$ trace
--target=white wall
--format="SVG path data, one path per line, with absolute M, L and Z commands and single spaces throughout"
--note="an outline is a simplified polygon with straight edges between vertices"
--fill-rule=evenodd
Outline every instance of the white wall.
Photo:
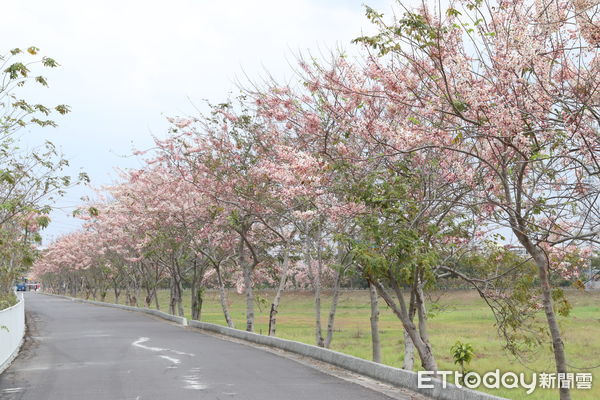
M 25 328 L 24 307 L 24 302 L 22 293 L 18 293 L 19 302 L 11 307 L 0 311 L 0 373 L 4 371 L 17 354 L 24 335 Z

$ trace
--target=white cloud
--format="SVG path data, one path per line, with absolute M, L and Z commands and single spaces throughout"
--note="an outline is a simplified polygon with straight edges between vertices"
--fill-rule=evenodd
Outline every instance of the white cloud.
M 370 27 L 360 0 L 309 0 L 287 1 L 280 0 L 246 1 L 173 0 L 169 1 L 114 0 L 94 1 L 68 0 L 22 0 L 3 4 L 3 22 L 0 26 L 0 37 L 5 38 L 0 50 L 35 45 L 62 64 L 61 69 L 47 73 L 52 88 L 28 94 L 48 104 L 65 103 L 72 106 L 73 113 L 60 121 L 60 127 L 55 130 L 33 130 L 24 137 L 28 143 L 33 144 L 48 137 L 63 149 L 75 172 L 81 167 L 90 173 L 94 185 L 108 184 L 114 176 L 113 167 L 134 167 L 140 164 L 135 159 L 120 157 L 129 153 L 132 147 L 145 148 L 151 144 L 150 132 L 161 136 L 165 128 L 164 115 L 190 114 L 195 112 L 187 97 L 198 104 L 204 99 L 221 102 L 235 87 L 235 80 L 244 76 L 257 77 L 263 74 L 265 68 L 277 78 L 291 78 L 290 67 L 294 52 L 310 50 L 315 54 L 341 45 L 352 49 L 350 41 Z M 45 235 L 51 238 L 77 225 L 60 212 L 52 216 L 57 221 Z M 77 189 L 71 191 L 61 205 L 67 208 L 73 205 L 85 191 Z M 390 9 L 393 0 L 376 0 L 368 4 L 385 11 Z

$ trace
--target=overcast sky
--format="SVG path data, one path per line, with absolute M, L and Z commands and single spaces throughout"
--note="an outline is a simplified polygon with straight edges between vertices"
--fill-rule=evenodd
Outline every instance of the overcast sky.
M 146 149 L 152 144 L 152 135 L 164 137 L 166 129 L 165 116 L 195 114 L 193 103 L 200 106 L 204 98 L 216 103 L 225 100 L 229 93 L 237 94 L 236 82 L 245 80 L 244 75 L 256 80 L 267 70 L 279 79 L 290 79 L 295 52 L 309 51 L 316 56 L 338 47 L 353 51 L 352 39 L 371 29 L 364 15 L 363 0 L 237 0 L 233 1 L 185 0 L 111 0 L 97 1 L 65 0 L 21 0 L 2 3 L 3 18 L 0 26 L 1 50 L 34 45 L 62 64 L 60 68 L 47 74 L 51 88 L 38 90 L 28 99 L 50 105 L 64 103 L 72 106 L 72 113 L 60 119 L 58 128 L 31 129 L 21 135 L 28 147 L 50 138 L 70 160 L 72 174 L 84 169 L 91 176 L 93 186 L 107 185 L 116 179 L 115 168 L 136 168 L 141 163 L 130 155 L 133 148 Z M 45 244 L 59 235 L 77 229 L 78 221 L 69 216 L 73 208 L 89 190 L 75 187 L 58 204 L 60 209 L 52 214 L 53 223 L 44 233 Z M 393 0 L 367 0 L 366 4 L 387 13 L 391 12 Z

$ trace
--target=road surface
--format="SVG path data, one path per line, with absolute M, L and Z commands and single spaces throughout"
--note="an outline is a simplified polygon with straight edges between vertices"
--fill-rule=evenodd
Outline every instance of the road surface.
M 384 394 L 330 375 L 290 359 L 253 347 L 220 339 L 189 328 L 183 328 L 144 314 L 80 303 L 36 293 L 27 293 L 25 297 L 28 322 L 28 338 L 18 358 L 0 377 L 0 400 L 113 400 L 220 399 L 267 400 L 292 399 L 329 400 L 333 399 L 354 400 L 390 400 Z

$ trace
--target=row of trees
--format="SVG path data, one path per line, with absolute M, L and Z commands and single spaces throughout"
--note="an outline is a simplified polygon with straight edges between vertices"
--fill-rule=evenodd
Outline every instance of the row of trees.
M 41 70 L 59 66 L 53 58 L 39 56 L 39 48 L 31 47 L 26 49 L 15 48 L 0 56 L 0 309 L 10 306 L 15 300 L 13 293 L 14 282 L 25 274 L 37 255 L 36 247 L 41 241 L 39 230 L 47 226 L 49 222 L 48 214 L 55 199 L 62 194 L 64 189 L 72 184 L 71 178 L 65 175 L 63 171 L 67 164 L 51 142 L 47 141 L 43 145 L 32 148 L 21 148 L 20 132 L 30 127 L 51 127 L 56 126 L 52 115 L 63 115 L 70 111 L 67 105 L 58 105 L 51 108 L 33 101 L 23 98 L 25 93 L 36 85 L 44 87 L 48 85 L 46 77 L 35 74 Z M 88 178 L 82 174 L 81 179 Z
M 231 327 L 225 288 L 234 285 L 246 293 L 246 330 L 254 329 L 254 286 L 263 284 L 277 289 L 272 302 L 269 334 L 275 334 L 278 303 L 287 285 L 310 285 L 315 295 L 315 343 L 328 347 L 332 339 L 338 289 L 349 274 L 367 281 L 372 295 L 373 358 L 378 361 L 377 298 L 381 297 L 399 319 L 405 331 L 405 368 L 412 368 L 412 354 L 415 349 L 424 369 L 438 370 L 428 334 L 426 293 L 444 278 L 461 279 L 479 291 L 493 311 L 508 349 L 516 354 L 545 337 L 530 337 L 533 314 L 542 309 L 559 374 L 569 369 L 556 314 L 568 312 L 569 304 L 555 285 L 558 278 L 574 281 L 598 239 L 598 183 L 600 36 L 595 2 L 518 1 L 464 1 L 437 10 L 425 4 L 415 10 L 403 6 L 392 20 L 367 7 L 367 16 L 379 30 L 376 35 L 355 39 L 364 49 L 364 57 L 352 62 L 343 54 L 334 54 L 327 63 L 299 57 L 297 75 L 300 85 L 283 84 L 270 80 L 253 85 L 238 99 L 211 107 L 207 116 L 171 119 L 170 135 L 144 154 L 146 164 L 139 170 L 123 172 L 122 183 L 105 189 L 105 199 L 83 206 L 78 214 L 87 221 L 83 229 L 53 243 L 35 269 L 48 288 L 104 294 L 111 287 L 117 297 L 123 289 L 130 303 L 137 303 L 143 290 L 147 305 L 156 300 L 156 289 L 168 281 L 171 292 L 170 312 L 182 314 L 182 287 L 192 287 L 193 318 L 200 318 L 203 289 L 209 285 L 220 289 L 224 317 Z M 323 287 L 334 288 L 334 298 L 324 331 L 321 324 L 321 294 Z M 560 389 L 561 400 L 570 398 L 568 387 Z

